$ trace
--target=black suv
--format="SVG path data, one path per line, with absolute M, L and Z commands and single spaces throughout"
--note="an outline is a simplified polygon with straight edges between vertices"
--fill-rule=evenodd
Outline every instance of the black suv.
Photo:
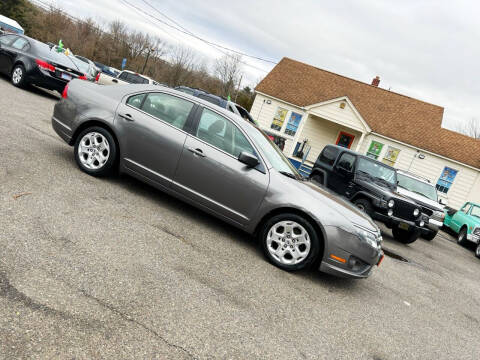
M 403 243 L 413 243 L 421 234 L 422 230 L 428 223 L 428 217 L 421 212 L 421 207 L 408 198 L 397 193 L 397 173 L 394 168 L 368 157 L 339 146 L 328 145 L 323 150 L 316 161 L 310 176 L 312 180 L 332 190 L 338 194 L 345 197 L 363 211 L 373 218 L 382 222 L 392 230 L 394 238 Z

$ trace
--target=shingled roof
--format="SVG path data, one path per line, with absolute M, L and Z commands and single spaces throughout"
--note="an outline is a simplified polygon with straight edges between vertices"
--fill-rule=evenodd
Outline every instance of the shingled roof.
M 374 132 L 442 156 L 458 161 L 476 168 L 480 168 L 480 141 L 470 137 L 445 129 L 441 127 L 444 108 L 431 104 L 327 71 L 284 57 L 257 86 L 254 90 L 302 107 L 319 103 L 344 96 L 348 97 L 366 122 Z

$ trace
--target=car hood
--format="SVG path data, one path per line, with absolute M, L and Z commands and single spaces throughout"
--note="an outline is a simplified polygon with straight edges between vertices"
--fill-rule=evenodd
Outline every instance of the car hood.
M 414 205 L 416 203 L 412 199 L 391 189 L 386 186 L 381 185 L 373 181 L 367 179 L 363 177 L 358 177 L 357 175 L 356 181 L 358 184 L 371 191 L 377 196 L 384 197 L 385 199 L 396 198 L 412 204 Z
M 437 202 L 430 199 L 424 196 L 400 187 L 397 188 L 397 193 L 399 194 L 410 198 L 416 202 L 420 205 L 427 207 L 436 211 L 443 211 L 443 206 Z

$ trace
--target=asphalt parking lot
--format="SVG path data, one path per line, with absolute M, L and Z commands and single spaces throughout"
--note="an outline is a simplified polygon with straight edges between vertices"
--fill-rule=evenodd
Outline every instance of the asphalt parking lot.
M 458 246 L 446 233 L 431 241 L 419 240 L 409 246 L 394 242 L 388 229 L 384 231 L 385 247 L 409 262 L 387 257 L 370 278 L 365 280 L 340 279 L 310 271 L 295 274 L 282 271 L 267 263 L 253 240 L 245 234 L 202 212 L 129 177 L 97 179 L 80 172 L 74 161 L 72 150 L 52 131 L 50 117 L 57 97 L 38 89 L 22 90 L 13 87 L 5 77 L 0 80 L 0 358 L 13 359 L 29 358 L 90 359 L 166 358 L 315 359 L 479 359 L 480 348 L 480 262 L 469 249 Z

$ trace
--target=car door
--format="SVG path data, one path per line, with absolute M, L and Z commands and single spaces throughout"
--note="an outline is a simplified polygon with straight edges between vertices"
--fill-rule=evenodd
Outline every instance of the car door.
M 243 150 L 257 156 L 253 146 L 243 132 L 231 121 L 220 114 L 204 107 L 198 117 L 198 123 L 192 135 L 187 137 L 172 188 L 201 205 L 237 223 L 244 225 L 253 217 L 265 195 L 269 181 L 269 176 L 267 171 L 257 168 L 249 168 L 238 160 L 238 157 Z
M 327 178 L 328 187 L 340 195 L 349 196 L 348 192 L 349 187 L 354 175 L 354 170 L 355 166 L 356 156 L 352 154 L 347 152 L 343 152 L 339 157 L 337 161 L 334 166 L 334 171 L 331 172 Z
M 196 106 L 194 103 L 176 96 L 160 92 L 152 92 L 130 95 L 119 105 L 115 122 L 119 135 L 122 163 L 127 169 L 148 178 L 163 187 L 170 187 L 187 135 L 184 130 Z
M 462 225 L 466 223 L 466 217 L 469 212 L 471 207 L 471 203 L 467 203 L 458 211 L 453 215 L 451 222 L 451 226 L 450 226 L 452 230 L 458 233 L 459 232 Z
M 18 36 L 14 35 L 4 35 L 0 37 L 0 72 L 5 74 L 10 75 L 11 71 L 12 62 L 11 58 L 12 54 L 12 50 L 11 46 L 12 42 L 19 38 Z

